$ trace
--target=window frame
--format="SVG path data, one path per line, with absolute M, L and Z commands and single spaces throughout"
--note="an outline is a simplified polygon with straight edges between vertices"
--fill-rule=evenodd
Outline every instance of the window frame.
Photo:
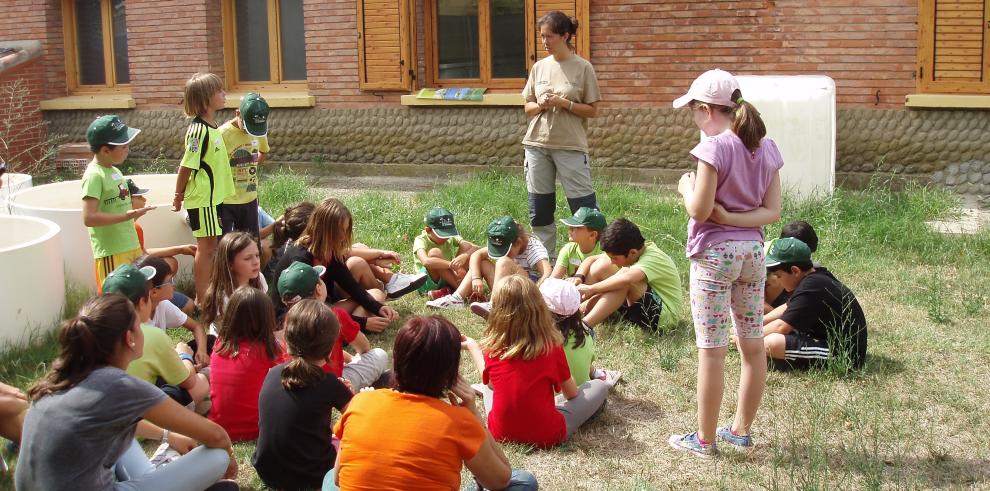
M 221 6 L 221 15 L 222 19 L 224 66 L 227 74 L 226 83 L 229 89 L 235 91 L 289 91 L 308 90 L 308 74 L 307 79 L 291 81 L 282 81 L 282 75 L 281 36 L 279 12 L 279 0 L 266 0 L 268 16 L 269 77 L 275 71 L 277 78 L 264 81 L 239 81 L 238 55 L 235 0 L 223 0 Z
M 435 0 L 424 0 L 424 9 L 425 74 L 427 86 L 440 88 L 459 87 L 482 87 L 495 90 L 521 90 L 525 85 L 527 78 L 493 79 L 491 75 L 492 66 L 491 59 L 491 0 L 478 0 L 478 22 L 479 34 L 478 41 L 480 77 L 475 79 L 439 79 L 439 56 L 437 35 L 438 31 L 438 18 Z M 534 59 L 534 35 L 531 26 L 535 25 L 535 0 L 524 0 L 524 24 L 526 49 L 525 58 L 527 77 Z
M 112 0 L 100 0 L 101 21 L 103 40 L 104 70 L 106 84 L 98 85 L 81 84 L 79 69 L 79 48 L 77 44 L 76 11 L 73 0 L 62 0 L 61 4 L 65 53 L 66 82 L 68 91 L 73 94 L 130 93 L 130 83 L 122 84 L 116 83 L 116 56 L 113 49 Z
M 983 51 L 982 82 L 951 80 L 935 80 L 936 30 L 937 26 L 936 21 L 937 0 L 919 0 L 918 7 L 918 35 L 916 89 L 919 93 L 928 94 L 965 94 L 990 95 L 990 1 L 984 1 L 983 34 Z

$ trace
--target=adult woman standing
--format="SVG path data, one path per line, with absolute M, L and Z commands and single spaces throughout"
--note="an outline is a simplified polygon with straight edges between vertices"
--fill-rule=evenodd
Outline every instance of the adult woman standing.
M 587 139 L 587 119 L 597 116 L 597 103 L 601 97 L 595 73 L 591 63 L 574 53 L 573 42 L 578 26 L 577 21 L 558 11 L 552 11 L 540 18 L 538 24 L 543 45 L 550 55 L 534 64 L 523 92 L 526 102 L 524 109 L 529 119 L 527 131 L 523 141 L 531 225 L 535 234 L 543 243 L 551 255 L 555 257 L 556 225 L 554 218 L 555 204 L 555 181 L 558 174 L 572 214 L 583 206 L 597 209 L 596 196 L 592 184 Z
M 332 482 L 335 477 L 341 489 L 358 490 L 460 489 L 461 466 L 466 465 L 480 486 L 486 489 L 523 491 L 539 489 L 535 477 L 525 471 L 511 469 L 508 459 L 483 425 L 481 417 L 475 405 L 475 394 L 458 372 L 463 342 L 470 342 L 444 317 L 415 317 L 409 319 L 397 333 L 393 353 L 394 361 L 393 388 L 358 393 L 351 401 L 334 430 L 341 442 L 336 465 L 336 476 L 328 475 L 323 490 L 338 489 Z

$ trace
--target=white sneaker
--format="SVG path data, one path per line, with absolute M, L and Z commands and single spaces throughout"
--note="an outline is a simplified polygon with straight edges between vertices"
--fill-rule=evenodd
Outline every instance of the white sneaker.
M 486 302 L 475 302 L 470 304 L 470 308 L 473 313 L 487 320 L 491 310 L 492 304 L 491 300 Z
M 593 373 L 592 378 L 604 381 L 610 387 L 614 387 L 619 380 L 621 379 L 622 373 L 621 371 L 595 368 Z
M 170 447 L 168 443 L 162 443 L 157 449 L 150 460 L 151 465 L 157 468 L 166 465 L 179 458 L 181 455 L 178 451 Z
M 464 300 L 457 292 L 444 296 L 437 299 L 426 302 L 426 306 L 439 309 L 447 309 L 464 308 Z
M 388 298 L 398 298 L 419 288 L 425 283 L 428 277 L 426 273 L 410 274 L 398 273 L 394 273 L 389 281 L 385 284 L 385 288 Z

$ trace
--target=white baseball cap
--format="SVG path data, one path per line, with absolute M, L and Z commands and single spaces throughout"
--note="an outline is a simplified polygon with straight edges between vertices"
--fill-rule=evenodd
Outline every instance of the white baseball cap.
M 565 316 L 570 316 L 577 312 L 580 307 L 581 297 L 576 287 L 571 283 L 562 279 L 552 278 L 548 278 L 543 281 L 539 288 L 550 310 L 557 315 Z
M 718 69 L 714 69 L 706 72 L 693 81 L 688 93 L 674 100 L 673 108 L 681 108 L 693 100 L 735 108 L 736 104 L 732 98 L 733 92 L 740 89 L 739 85 L 734 76 L 728 72 Z

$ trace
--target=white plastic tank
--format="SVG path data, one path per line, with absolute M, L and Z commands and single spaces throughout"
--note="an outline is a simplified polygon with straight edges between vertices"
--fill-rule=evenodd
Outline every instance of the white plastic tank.
M 44 185 L 23 190 L 11 196 L 10 205 L 13 214 L 31 216 L 48 219 L 58 224 L 63 231 L 60 235 L 64 253 L 65 271 L 72 281 L 95 291 L 94 262 L 88 232 L 82 220 L 81 180 L 76 180 Z M 171 212 L 171 205 L 175 187 L 176 174 L 129 175 L 139 187 L 149 189 L 147 203 L 158 207 L 137 220 L 144 231 L 146 248 L 153 248 L 196 243 L 185 220 L 185 211 Z M 192 260 L 187 256 L 179 256 L 181 268 L 189 268 Z
M 0 351 L 12 345 L 22 345 L 31 338 L 33 332 L 49 330 L 60 319 L 65 297 L 65 280 L 62 257 L 62 245 L 59 237 L 61 228 L 52 221 L 25 216 L 0 215 L 0 274 Z
M 818 194 L 831 194 L 834 189 L 835 181 L 836 134 L 835 83 L 830 77 L 815 75 L 793 76 L 737 76 L 744 99 L 750 102 L 759 110 L 767 128 L 767 135 L 774 139 L 782 154 L 785 164 L 781 171 L 781 179 L 784 192 L 802 199 Z
M 32 187 L 32 176 L 27 174 L 7 172 L 0 176 L 0 215 L 5 214 L 10 214 L 10 209 L 8 201 L 9 197 L 22 189 L 26 189 Z

